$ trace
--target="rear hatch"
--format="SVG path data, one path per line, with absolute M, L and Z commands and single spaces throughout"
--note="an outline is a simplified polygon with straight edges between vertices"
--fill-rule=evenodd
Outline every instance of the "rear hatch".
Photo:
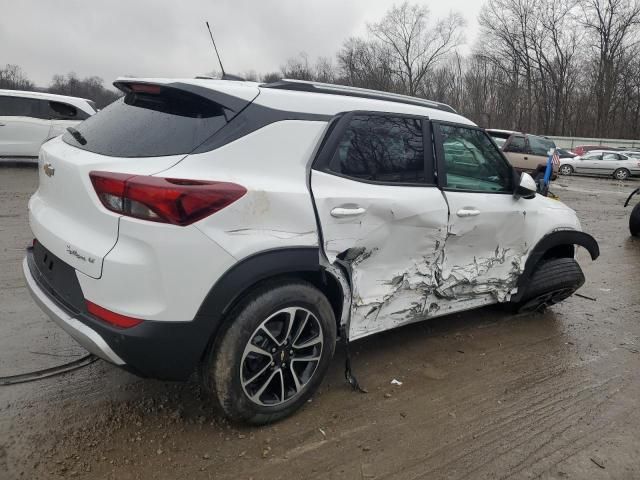
M 168 169 L 221 129 L 258 95 L 257 87 L 221 84 L 207 80 L 193 83 L 131 80 L 115 82 L 117 86 L 125 92 L 125 96 L 88 119 L 66 134 L 44 144 L 39 155 L 39 188 L 29 202 L 31 228 L 36 238 L 52 253 L 76 269 L 94 278 L 100 278 L 104 258 L 117 242 L 119 215 L 106 209 L 96 194 L 89 176 L 90 171 L 103 171 L 139 175 L 152 175 Z M 213 82 L 214 89 L 204 82 Z

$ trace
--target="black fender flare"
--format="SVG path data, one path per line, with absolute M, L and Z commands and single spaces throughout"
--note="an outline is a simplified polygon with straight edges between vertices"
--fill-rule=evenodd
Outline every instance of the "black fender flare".
M 288 247 L 256 253 L 232 265 L 225 273 L 221 275 L 208 292 L 192 321 L 147 321 L 124 331 L 97 321 L 90 322 L 90 326 L 100 333 L 103 337 L 109 339 L 109 344 L 126 362 L 126 368 L 141 376 L 167 380 L 186 380 L 197 369 L 208 347 L 218 334 L 226 315 L 247 291 L 261 281 L 281 275 L 292 274 L 321 274 L 324 268 L 320 265 L 319 247 Z
M 547 252 L 555 247 L 569 245 L 573 248 L 576 245 L 584 247 L 590 254 L 592 260 L 596 260 L 600 254 L 599 246 L 596 240 L 590 234 L 575 230 L 559 230 L 548 234 L 543 237 L 532 250 L 526 262 L 524 270 L 518 279 L 517 286 L 518 290 L 516 294 L 511 297 L 511 301 L 516 302 L 521 300 L 526 290 L 526 287 L 537 265 Z
M 632 192 L 626 200 L 624 206 L 625 207 L 627 207 L 629 204 L 633 196 L 639 193 L 640 193 L 640 188 L 637 188 Z

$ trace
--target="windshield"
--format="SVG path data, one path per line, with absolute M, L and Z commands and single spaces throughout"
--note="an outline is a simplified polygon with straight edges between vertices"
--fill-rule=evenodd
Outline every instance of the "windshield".
M 539 155 L 544 156 L 548 155 L 548 150 L 557 148 L 554 142 L 548 139 L 541 137 L 533 135 L 527 135 L 531 152 L 535 155 Z

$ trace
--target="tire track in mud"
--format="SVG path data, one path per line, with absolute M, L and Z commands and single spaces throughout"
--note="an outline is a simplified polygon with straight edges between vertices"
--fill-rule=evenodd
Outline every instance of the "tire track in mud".
M 533 391 L 532 404 L 525 400 L 524 405 L 520 402 L 514 411 L 490 411 L 486 414 L 491 418 L 498 417 L 487 424 L 473 429 L 476 433 L 459 436 L 454 443 L 432 450 L 427 456 L 416 458 L 412 461 L 405 458 L 398 467 L 404 473 L 399 476 L 396 471 L 377 478 L 399 478 L 416 479 L 431 475 L 444 476 L 458 463 L 462 461 L 466 465 L 475 466 L 463 476 L 453 478 L 467 478 L 480 467 L 491 464 L 498 458 L 520 447 L 540 435 L 553 435 L 553 427 L 566 417 L 558 415 L 565 411 L 571 412 L 566 418 L 572 418 L 580 415 L 579 407 L 583 404 L 590 405 L 589 401 L 598 395 L 601 389 L 609 384 L 611 380 L 599 385 L 579 388 L 582 383 L 578 381 L 564 390 L 563 398 L 557 398 L 558 391 L 551 393 L 539 400 Z M 462 451 L 463 452 L 436 466 L 431 465 L 425 470 L 425 465 L 447 455 L 447 451 Z M 487 440 L 478 445 L 477 440 L 488 436 Z M 506 438 L 509 443 L 509 447 L 500 449 L 504 444 Z M 487 458 L 487 453 L 491 454 L 489 460 L 482 460 Z M 427 423 L 416 425 L 422 428 Z M 556 385 L 550 385 L 551 391 Z M 513 443 L 522 439 L 519 443 Z M 408 472 L 406 466 L 410 466 Z M 579 410 L 573 413 L 574 409 Z
M 541 419 L 548 419 L 547 423 L 554 423 L 557 415 L 563 411 L 586 404 L 600 393 L 598 388 L 607 388 L 608 383 L 584 386 L 584 375 L 574 374 L 569 370 L 576 370 L 580 364 L 568 366 L 560 351 L 556 356 L 558 360 L 551 364 L 547 363 L 544 369 L 535 371 L 533 375 L 527 372 L 527 365 L 531 366 L 531 355 L 521 352 L 521 357 L 511 362 L 511 368 L 523 374 L 500 383 L 500 389 L 506 389 L 509 397 L 518 398 L 528 391 L 530 399 L 518 403 L 513 410 L 505 412 L 504 407 L 508 400 L 496 411 L 496 400 L 504 396 L 494 388 L 494 394 L 485 395 L 479 400 L 477 383 L 471 382 L 455 392 L 455 410 L 460 411 L 479 411 L 487 418 L 499 417 L 475 428 L 472 423 L 465 430 L 473 430 L 476 434 L 464 433 L 456 438 L 456 442 L 433 450 L 428 457 L 414 457 L 417 469 L 424 471 L 424 465 L 449 450 L 465 452 L 444 465 L 435 466 L 428 472 L 438 473 L 439 469 L 446 469 L 453 462 L 470 457 L 469 464 L 476 460 L 473 455 L 486 457 L 485 450 L 514 432 L 522 430 L 521 422 L 538 412 L 552 410 L 542 417 L 534 418 L 527 424 L 529 428 Z M 436 430 L 451 410 L 451 406 L 446 405 L 447 397 L 442 395 L 437 401 L 438 409 L 430 409 L 427 421 L 411 423 L 412 431 L 419 430 L 426 432 Z M 405 446 L 411 452 L 413 439 L 420 440 L 420 435 L 414 435 L 405 440 L 402 434 L 408 424 L 394 425 L 384 421 L 370 426 L 371 432 L 383 430 L 388 438 L 400 437 L 397 447 L 403 452 Z M 375 478 L 405 478 L 398 475 L 399 471 L 405 473 L 407 465 L 412 461 L 402 454 L 400 460 L 388 460 L 381 470 L 387 472 Z M 473 435 L 476 439 L 491 434 L 491 440 L 470 452 L 466 446 L 472 444 Z M 328 466 L 325 457 L 324 468 L 333 473 L 345 467 L 345 462 L 335 458 Z M 369 410 L 370 405 L 361 405 L 372 418 L 391 417 L 383 412 Z M 491 364 L 486 364 L 483 380 L 489 384 L 493 375 Z M 340 457 L 349 464 L 349 457 L 358 458 L 358 450 L 348 452 L 342 451 Z M 360 424 L 365 415 L 359 415 L 350 419 L 349 424 Z M 318 455 L 322 456 L 328 449 L 329 445 L 321 445 Z M 535 344 L 548 341 L 549 336 L 530 343 Z M 512 345 L 513 349 L 528 349 L 523 345 Z M 416 410 L 415 405 L 406 405 L 407 411 Z M 541 399 L 538 389 L 543 389 L 546 393 Z M 467 377 L 468 371 L 456 372 Z M 404 399 L 399 397 L 396 403 L 401 403 Z M 466 420 L 464 416 L 459 416 L 460 421 Z M 342 423 L 340 428 L 350 428 Z M 567 377 L 573 380 L 567 385 Z M 544 436 L 545 429 L 538 431 Z M 418 390 L 417 395 L 423 394 Z M 569 401 L 578 397 L 574 402 Z

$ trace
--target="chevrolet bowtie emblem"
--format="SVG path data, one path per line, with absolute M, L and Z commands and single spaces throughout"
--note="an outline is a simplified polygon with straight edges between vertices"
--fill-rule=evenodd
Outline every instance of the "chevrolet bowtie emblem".
M 50 177 L 54 176 L 55 172 L 55 168 L 50 164 L 52 163 L 45 163 L 43 166 L 44 173 L 48 176 Z

